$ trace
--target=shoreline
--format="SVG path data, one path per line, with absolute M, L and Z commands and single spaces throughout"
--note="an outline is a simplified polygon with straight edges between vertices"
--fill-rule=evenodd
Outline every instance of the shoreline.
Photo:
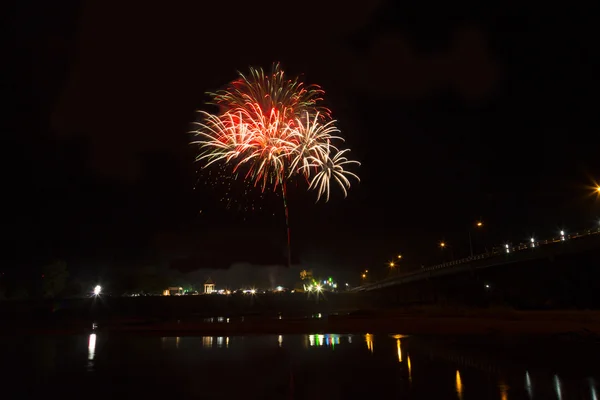
M 180 321 L 167 321 L 161 322 L 145 320 L 112 320 L 98 321 L 98 328 L 95 332 L 101 334 L 172 336 L 221 336 L 337 333 L 342 334 L 357 333 L 423 335 L 452 335 L 515 334 L 530 335 L 560 334 L 577 332 L 588 335 L 600 337 L 600 311 L 550 311 L 548 312 L 512 312 L 486 313 L 476 312 L 465 315 L 426 315 L 382 313 L 370 316 L 332 316 L 320 319 L 249 319 L 245 321 L 224 322 Z M 0 336 L 27 335 L 59 335 L 88 334 L 92 332 L 90 321 L 56 321 L 52 324 L 23 324 L 16 323 L 0 328 Z

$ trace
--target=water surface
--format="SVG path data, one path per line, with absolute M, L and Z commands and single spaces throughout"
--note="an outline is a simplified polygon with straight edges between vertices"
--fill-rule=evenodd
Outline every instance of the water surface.
M 346 335 L 329 334 L 202 337 L 113 336 L 100 332 L 84 336 L 12 337 L 0 338 L 0 363 L 2 367 L 2 398 L 35 398 L 102 399 L 119 398 L 152 399 L 181 398 L 310 399 L 396 398 L 409 399 L 560 399 L 598 399 L 600 394 L 600 344 L 588 338 L 572 337 L 432 337 L 364 334 Z

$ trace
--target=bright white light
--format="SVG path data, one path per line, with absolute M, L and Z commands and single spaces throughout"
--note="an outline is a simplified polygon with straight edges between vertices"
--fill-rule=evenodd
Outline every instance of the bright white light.
M 276 289 L 278 291 L 282 291 L 283 289 L 283 287 L 281 286 L 277 286 Z
M 490 285 L 489 284 L 485 284 L 486 289 L 487 288 L 490 288 Z
M 525 386 L 528 393 L 529 398 L 532 399 L 533 397 L 533 391 L 532 384 L 529 373 L 526 370 L 526 382 Z
M 565 234 L 563 230 L 561 230 L 560 233 L 561 236 L 564 236 Z
M 95 286 L 95 287 L 93 291 L 94 295 L 98 296 L 100 294 L 101 290 L 101 287 L 102 286 L 99 285 Z
M 256 292 L 256 290 L 255 289 L 251 289 L 250 292 L 251 294 L 255 294 Z
M 88 344 L 88 360 L 93 360 L 95 356 L 96 338 L 96 334 L 90 334 Z
M 557 375 L 554 375 L 554 387 L 558 400 L 562 400 L 562 385 L 560 379 Z
M 533 244 L 534 242 L 534 238 L 532 238 L 530 239 Z
M 321 289 L 321 285 L 316 285 L 316 289 L 319 293 L 320 292 L 322 288 Z

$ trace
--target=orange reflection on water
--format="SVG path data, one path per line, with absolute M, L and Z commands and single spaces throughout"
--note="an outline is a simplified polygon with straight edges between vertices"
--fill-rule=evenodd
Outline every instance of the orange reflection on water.
M 508 393 L 509 387 L 504 381 L 500 381 L 499 385 L 500 395 L 501 400 L 508 400 Z
M 412 380 L 412 372 L 410 356 L 408 354 L 407 357 L 407 366 L 409 378 L 409 382 L 413 381 Z
M 397 340 L 397 349 L 398 361 L 401 362 L 402 362 L 402 356 L 401 343 L 401 339 L 406 337 L 408 336 L 404 335 L 396 334 L 391 337 Z
M 456 374 L 456 390 L 459 400 L 462 400 L 463 396 L 463 389 L 461 377 L 459 372 L 457 369 Z
M 371 353 L 373 353 L 374 349 L 373 342 L 373 336 L 374 335 L 366 333 L 365 338 L 367 346 Z

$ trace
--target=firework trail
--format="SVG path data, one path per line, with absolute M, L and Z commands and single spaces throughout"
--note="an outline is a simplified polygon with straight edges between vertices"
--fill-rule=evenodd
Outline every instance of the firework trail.
M 263 192 L 268 188 L 275 191 L 280 187 L 283 200 L 288 240 L 288 264 L 291 263 L 291 245 L 286 181 L 298 176 L 306 180 L 308 190 L 317 190 L 317 201 L 324 197 L 327 203 L 330 196 L 330 188 L 332 181 L 340 186 L 345 196 L 351 185 L 349 178 L 359 180 L 358 176 L 346 169 L 353 164 L 360 165 L 357 161 L 349 160 L 347 156 L 349 149 L 340 150 L 334 143 L 344 143 L 328 109 L 319 105 L 325 92 L 316 85 L 305 86 L 298 78 L 288 79 L 278 64 L 274 64 L 270 73 L 266 74 L 262 69 L 251 68 L 247 76 L 239 72 L 239 78 L 217 92 L 209 93 L 212 100 L 208 103 L 218 106 L 218 113 L 199 112 L 201 119 L 196 123 L 197 129 L 193 131 L 198 139 L 192 143 L 199 146 L 200 152 L 196 160 L 202 163 L 204 168 L 214 164 L 230 167 L 234 178 L 252 184 Z

